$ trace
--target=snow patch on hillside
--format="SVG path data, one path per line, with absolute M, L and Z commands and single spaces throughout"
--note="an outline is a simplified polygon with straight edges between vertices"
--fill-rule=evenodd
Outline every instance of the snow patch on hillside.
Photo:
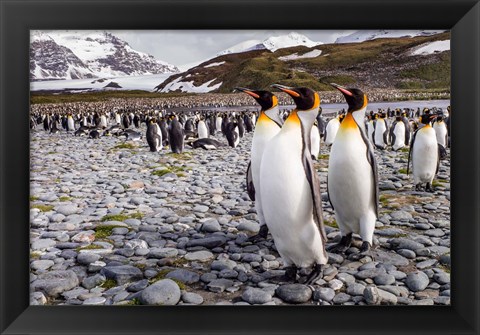
M 204 68 L 208 68 L 222 65 L 226 62 L 224 61 L 220 62 L 211 63 L 209 64 L 204 66 Z
M 436 41 L 420 45 L 419 47 L 414 47 L 410 54 L 410 55 L 414 56 L 419 55 L 427 55 L 435 53 L 437 53 L 445 51 L 450 50 L 450 40 L 445 40 L 443 41 Z
M 278 57 L 279 60 L 286 61 L 299 59 L 310 58 L 314 58 L 320 56 L 322 52 L 321 50 L 316 49 L 301 55 L 299 55 L 296 53 L 285 56 Z
M 212 86 L 208 86 L 211 84 L 217 79 L 215 78 L 199 86 L 194 86 L 194 81 L 186 82 L 181 81 L 184 77 L 179 77 L 165 86 L 160 92 L 167 92 L 180 90 L 181 92 L 196 93 L 206 93 L 214 90 L 218 88 L 223 84 L 221 82 Z
M 335 43 L 357 43 L 365 41 L 372 40 L 379 38 L 392 38 L 409 37 L 424 36 L 428 36 L 440 33 L 446 30 L 360 30 L 347 36 L 342 36 L 336 39 Z

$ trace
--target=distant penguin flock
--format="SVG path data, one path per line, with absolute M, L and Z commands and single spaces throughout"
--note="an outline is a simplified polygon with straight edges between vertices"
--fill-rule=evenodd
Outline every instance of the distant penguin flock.
M 375 150 L 408 151 L 407 174 L 413 173 L 414 191 L 434 192 L 433 182 L 439 168 L 439 161 L 447 158 L 447 149 L 450 144 L 450 106 L 445 110 L 424 108 L 422 113 L 417 109 L 390 109 L 367 112 L 368 100 L 367 94 L 358 88 L 349 88 L 331 82 L 332 87 L 342 96 L 348 108 L 339 111 L 327 121 L 323 118 L 320 93 L 306 87 L 290 87 L 275 83 L 271 87 L 288 96 L 296 107 L 290 111 L 280 110 L 278 96 L 270 91 L 241 87 L 234 88 L 248 96 L 260 106 L 260 111 L 222 112 L 193 111 L 182 113 L 167 112 L 163 109 L 148 109 L 141 112 L 131 109 L 116 109 L 110 112 L 68 110 L 64 114 L 52 111 L 32 114 L 30 121 L 31 129 L 40 124 L 45 131 L 56 135 L 62 128 L 73 136 L 84 136 L 97 140 L 105 136 L 124 136 L 126 140 L 139 141 L 145 140 L 151 153 L 163 152 L 167 146 L 172 153 L 181 154 L 187 145 L 193 149 L 214 150 L 224 147 L 237 148 L 246 133 L 253 133 L 245 180 L 247 195 L 254 203 L 260 227 L 257 234 L 248 239 L 254 243 L 271 236 L 276 249 L 283 260 L 285 269 L 283 280 L 308 284 L 313 284 L 322 279 L 329 252 L 344 254 L 351 245 L 355 234 L 361 238 L 361 246 L 356 253 L 348 255 L 350 260 L 359 260 L 368 255 L 373 260 L 374 231 L 379 209 L 379 176 Z M 327 246 L 328 241 L 323 220 L 322 198 L 320 184 L 324 183 L 340 234 L 339 240 Z M 316 161 L 321 161 L 320 150 L 322 142 L 329 148 L 327 181 L 321 181 L 315 166 Z M 146 125 L 146 133 L 139 130 L 141 124 Z

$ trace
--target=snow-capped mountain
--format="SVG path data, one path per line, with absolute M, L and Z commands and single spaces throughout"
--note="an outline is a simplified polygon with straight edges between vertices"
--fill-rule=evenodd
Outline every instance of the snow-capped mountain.
M 394 38 L 407 37 L 424 36 L 428 36 L 443 32 L 446 30 L 360 30 L 356 32 L 345 36 L 342 36 L 336 39 L 335 43 L 357 43 L 369 40 L 380 38 Z
M 30 49 L 30 79 L 56 79 L 60 78 L 67 79 L 92 78 L 97 77 L 89 67 L 72 52 L 72 50 L 64 46 L 59 45 L 49 36 L 40 32 L 36 32 L 32 37 Z
M 107 78 L 132 75 L 132 76 L 180 72 L 175 66 L 159 60 L 148 54 L 132 49 L 128 43 L 105 31 L 70 31 L 34 31 L 31 36 L 30 78 L 38 80 L 45 79 L 65 79 L 92 78 L 96 77 Z
M 324 43 L 320 42 L 316 42 L 312 41 L 304 35 L 295 32 L 291 32 L 286 35 L 276 36 L 272 36 L 262 41 L 260 40 L 248 40 L 235 45 L 229 48 L 218 53 L 217 56 L 234 53 L 238 53 L 250 51 L 255 50 L 260 50 L 265 49 L 273 52 L 277 50 L 282 48 L 286 48 L 296 46 L 302 46 L 313 47 Z

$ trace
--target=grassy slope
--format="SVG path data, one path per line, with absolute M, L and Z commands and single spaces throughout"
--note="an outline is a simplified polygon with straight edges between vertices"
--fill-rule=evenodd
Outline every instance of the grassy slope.
M 311 48 L 303 47 L 296 47 L 281 49 L 273 53 L 269 51 L 255 51 L 221 56 L 199 65 L 185 73 L 175 75 L 171 77 L 160 87 L 181 76 L 189 75 L 188 81 L 194 80 L 195 85 L 199 85 L 216 78 L 212 85 L 220 82 L 224 83 L 216 92 L 231 92 L 235 86 L 253 87 L 259 89 L 267 89 L 269 85 L 276 82 L 294 86 L 308 86 L 318 90 L 331 90 L 330 86 L 323 84 L 332 81 L 341 84 L 348 84 L 355 83 L 367 87 L 390 88 L 407 88 L 416 89 L 437 88 L 448 89 L 450 84 L 450 51 L 424 56 L 409 56 L 407 52 L 410 48 L 432 41 L 450 39 L 450 33 L 444 33 L 433 36 L 410 38 L 386 39 L 378 39 L 361 43 L 341 44 L 327 44 Z M 280 61 L 278 57 L 295 53 L 302 54 L 315 49 L 319 49 L 323 51 L 320 57 L 287 61 Z M 224 65 L 207 68 L 202 67 L 209 63 L 226 61 Z

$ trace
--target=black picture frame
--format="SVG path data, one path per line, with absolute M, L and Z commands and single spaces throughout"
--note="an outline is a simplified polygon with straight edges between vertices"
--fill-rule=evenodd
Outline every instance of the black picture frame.
M 403 0 L 385 1 L 369 0 L 287 1 L 283 0 L 205 1 L 108 0 L 92 1 L 0 0 L 1 48 L 0 157 L 0 330 L 2 334 L 257 334 L 479 334 L 479 268 L 479 172 L 480 22 L 480 6 L 477 0 Z M 29 100 L 29 33 L 32 29 L 341 29 L 451 29 L 452 81 L 451 87 L 452 121 L 451 177 L 452 255 L 452 306 L 361 307 L 357 306 L 301 307 L 249 307 L 210 306 L 196 307 L 110 306 L 82 307 L 29 306 L 29 127 L 28 122 Z

